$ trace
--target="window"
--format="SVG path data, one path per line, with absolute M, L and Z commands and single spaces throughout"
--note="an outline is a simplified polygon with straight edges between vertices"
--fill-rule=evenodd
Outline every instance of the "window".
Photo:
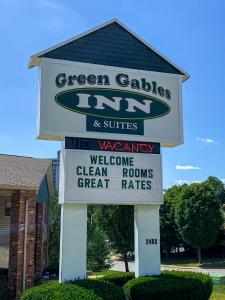
M 6 200 L 5 203 L 5 216 L 11 216 L 11 200 Z

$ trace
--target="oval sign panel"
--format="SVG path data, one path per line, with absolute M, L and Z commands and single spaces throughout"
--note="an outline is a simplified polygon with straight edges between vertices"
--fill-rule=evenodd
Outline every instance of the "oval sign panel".
M 151 96 L 129 91 L 113 89 L 97 88 L 80 88 L 76 89 L 73 89 L 61 92 L 55 96 L 55 102 L 66 109 L 79 113 L 92 116 L 116 119 L 124 119 L 141 120 L 161 117 L 169 113 L 170 109 L 169 105 L 162 101 Z

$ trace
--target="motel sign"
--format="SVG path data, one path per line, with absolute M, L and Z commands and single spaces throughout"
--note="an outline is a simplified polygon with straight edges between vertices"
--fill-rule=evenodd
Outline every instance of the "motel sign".
M 160 252 L 159 209 L 162 202 L 162 158 L 159 147 L 174 147 L 183 144 L 182 88 L 182 84 L 189 76 L 186 72 L 169 60 L 118 20 L 114 19 L 62 43 L 31 56 L 28 68 L 38 67 L 39 86 L 38 105 L 38 139 L 62 141 L 60 164 L 60 177 L 59 200 L 61 208 L 60 259 L 60 282 L 73 279 L 86 277 L 87 208 L 87 204 L 122 204 L 134 205 L 135 247 L 135 277 L 160 274 Z

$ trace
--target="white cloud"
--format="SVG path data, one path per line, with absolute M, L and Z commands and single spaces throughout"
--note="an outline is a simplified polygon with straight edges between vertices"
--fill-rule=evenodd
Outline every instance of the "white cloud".
M 212 139 L 208 138 L 197 137 L 196 140 L 201 142 L 211 144 L 216 142 Z
M 190 183 L 186 180 L 180 179 L 178 180 L 176 180 L 175 183 L 177 185 L 181 185 Z
M 225 185 L 225 178 L 222 178 L 221 180 Z
M 176 165 L 176 170 L 200 170 L 201 168 L 197 166 L 187 165 Z
M 175 184 L 177 185 L 190 184 L 195 183 L 199 183 L 202 181 L 193 180 L 195 181 L 190 181 L 182 179 L 177 179 L 179 180 L 175 180 Z

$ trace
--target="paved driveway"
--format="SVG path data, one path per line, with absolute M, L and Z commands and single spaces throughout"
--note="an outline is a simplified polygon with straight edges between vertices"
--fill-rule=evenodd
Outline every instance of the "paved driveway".
M 209 274 L 212 276 L 225 276 L 225 269 L 209 269 L 197 268 L 185 267 L 181 267 L 171 266 L 161 265 L 161 270 L 180 270 L 185 271 L 200 272 L 204 273 Z M 125 271 L 125 269 L 124 262 L 120 260 L 114 260 L 111 267 L 112 270 Z M 134 261 L 132 261 L 128 263 L 129 265 L 129 270 L 132 272 L 134 272 L 135 267 L 134 266 Z

